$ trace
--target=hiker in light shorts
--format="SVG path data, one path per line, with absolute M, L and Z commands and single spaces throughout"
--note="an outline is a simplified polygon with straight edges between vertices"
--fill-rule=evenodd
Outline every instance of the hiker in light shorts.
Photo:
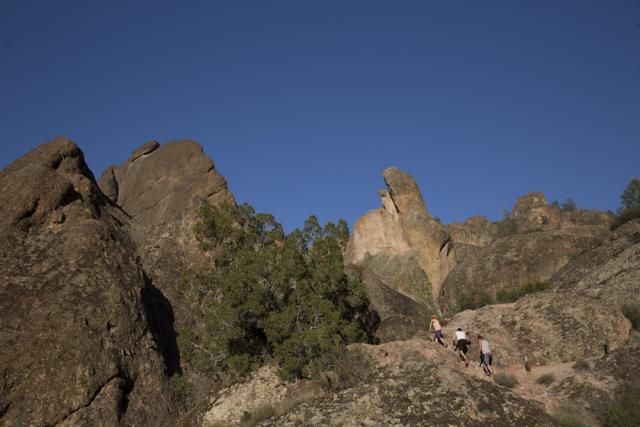
M 446 348 L 447 346 L 444 342 L 442 332 L 442 328 L 440 323 L 437 318 L 437 315 L 433 314 L 431 320 L 429 330 L 429 332 L 433 331 L 434 332 L 434 336 L 433 340 L 436 341 Z
M 492 363 L 492 357 L 490 347 L 488 340 L 484 338 L 479 334 L 477 339 L 479 351 L 480 361 L 480 365 L 482 366 L 485 373 L 488 376 L 492 375 L 492 371 L 491 367 Z

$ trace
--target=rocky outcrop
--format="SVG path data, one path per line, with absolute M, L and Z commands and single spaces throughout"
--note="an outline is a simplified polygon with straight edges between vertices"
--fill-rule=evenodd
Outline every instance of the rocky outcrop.
M 423 426 L 427 425 L 442 426 L 450 425 L 463 426 L 489 425 L 494 426 L 528 425 L 549 426 L 553 424 L 542 408 L 491 382 L 466 375 L 442 362 L 442 357 L 434 350 L 435 344 L 415 339 L 408 341 L 398 341 L 378 346 L 363 346 L 359 348 L 371 361 L 371 375 L 360 384 L 337 393 L 303 403 L 284 415 L 259 424 L 265 426 L 379 426 Z
M 476 310 L 467 310 L 455 315 L 443 330 L 446 336 L 454 336 L 455 329 L 459 327 L 464 329 L 473 341 L 478 334 L 487 337 L 490 341 L 495 359 L 498 364 L 523 364 L 526 355 L 532 364 L 541 365 L 571 361 L 580 358 L 587 358 L 603 355 L 605 343 L 609 349 L 615 349 L 623 345 L 629 337 L 630 323 L 616 307 L 588 296 L 567 292 L 548 291 L 525 296 L 515 303 L 492 305 Z
M 609 302 L 616 307 L 620 307 L 626 304 L 634 304 L 640 307 L 640 220 L 633 220 L 620 227 L 601 245 L 577 257 L 551 277 L 550 281 L 563 290 L 584 294 L 598 300 Z
M 37 148 L 13 163 L 0 173 L 0 369 L 0 422 L 4 425 L 95 425 L 98 421 L 103 425 L 172 425 L 173 405 L 165 375 L 166 365 L 155 338 L 154 320 L 150 305 L 154 304 L 156 291 L 149 283 L 138 262 L 134 244 L 128 236 L 128 216 L 111 203 L 100 191 L 77 146 L 67 139 L 59 138 Z
M 180 219 L 194 198 L 207 199 L 214 203 L 236 203 L 227 189 L 226 181 L 214 168 L 213 162 L 204 154 L 201 146 L 194 141 L 186 140 L 170 141 L 162 146 L 156 141 L 152 141 L 136 149 L 128 160 L 121 166 L 107 168 L 100 181 L 102 189 L 139 224 L 150 225 L 160 225 Z
M 433 313 L 435 309 L 406 296 L 390 287 L 373 272 L 368 269 L 363 269 L 363 282 L 366 287 L 370 303 L 379 317 L 379 321 L 374 336 L 381 342 L 387 342 L 400 339 L 406 339 L 416 335 L 428 328 L 429 314 Z
M 443 285 L 439 300 L 441 308 L 446 312 L 451 312 L 467 306 L 479 306 L 496 300 L 496 295 L 501 291 L 512 291 L 537 281 L 546 281 L 573 258 L 598 246 L 610 234 L 607 228 L 596 226 L 575 226 L 568 229 L 512 235 L 503 238 L 467 257 L 450 272 Z
M 563 211 L 558 207 L 549 204 L 543 193 L 536 192 L 526 194 L 522 197 L 518 198 L 512 210 L 511 217 L 515 222 L 518 232 L 523 233 L 547 230 L 553 230 L 570 227 L 577 225 L 597 225 L 608 226 L 611 221 L 611 216 L 604 212 L 593 210 L 587 210 L 575 208 L 569 211 Z
M 134 150 L 129 159 L 119 166 L 108 167 L 102 175 L 100 186 L 106 194 L 132 218 L 130 234 L 135 243 L 142 265 L 150 280 L 165 300 L 154 307 L 162 315 L 158 317 L 159 342 L 166 355 L 171 373 L 184 369 L 188 377 L 190 367 L 180 358 L 174 337 L 186 328 L 197 330 L 204 327 L 204 322 L 197 314 L 198 310 L 178 294 L 178 287 L 183 273 L 191 269 L 207 268 L 211 263 L 208 253 L 200 249 L 193 231 L 201 202 L 205 200 L 214 205 L 228 204 L 235 205 L 235 200 L 227 188 L 226 180 L 215 170 L 213 162 L 204 152 L 200 145 L 190 140 L 176 140 L 161 145 L 156 141 L 151 141 Z M 194 383 L 193 391 L 195 398 L 199 398 L 201 392 L 206 393 L 213 380 L 201 376 L 192 379 Z
M 252 374 L 245 382 L 236 384 L 222 390 L 211 399 L 211 408 L 204 414 L 203 425 L 207 426 L 225 424 L 239 424 L 244 414 L 254 412 L 268 406 L 272 407 L 282 405 L 285 400 L 292 397 L 289 388 L 293 385 L 284 383 L 277 375 L 277 368 L 270 366 L 264 366 Z
M 373 274 L 365 275 L 365 283 L 368 278 L 375 278 L 375 283 L 369 284 L 369 287 L 378 289 L 381 282 L 389 289 L 407 297 L 424 308 L 423 312 L 429 313 L 437 311 L 435 297 L 441 281 L 448 271 L 443 271 L 443 264 L 440 259 L 442 253 L 447 256 L 446 246 L 449 240 L 449 236 L 444 227 L 432 218 L 425 206 L 421 192 L 412 177 L 396 168 L 388 168 L 383 174 L 388 189 L 379 191 L 383 208 L 371 211 L 357 221 L 349 241 L 345 256 L 345 262 L 356 264 Z M 400 311 L 394 314 L 390 313 L 387 308 L 377 307 L 386 303 L 369 297 L 373 308 L 386 313 L 395 319 L 411 319 L 421 324 L 424 314 L 419 319 L 405 313 L 401 307 L 394 304 Z M 414 311 L 409 306 L 407 311 Z M 384 324 L 385 316 L 381 316 Z
M 486 217 L 480 216 L 473 216 L 462 222 L 455 222 L 447 225 L 446 228 L 454 243 L 483 247 L 487 246 L 495 239 L 497 232 L 497 226 L 489 221 Z

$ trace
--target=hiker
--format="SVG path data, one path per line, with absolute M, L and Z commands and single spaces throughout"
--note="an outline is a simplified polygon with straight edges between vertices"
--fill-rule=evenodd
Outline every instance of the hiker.
M 440 323 L 437 318 L 436 314 L 432 315 L 429 330 L 429 332 L 434 332 L 434 336 L 433 340 L 436 341 L 446 348 L 447 348 L 447 346 L 444 342 L 443 340 L 444 338 L 442 334 L 442 328 Z
M 468 351 L 468 345 L 470 342 L 467 335 L 461 328 L 457 328 L 456 333 L 456 344 L 454 349 L 458 354 L 463 362 L 465 362 L 465 367 L 468 367 L 469 363 L 469 359 L 465 356 Z
M 478 343 L 480 360 L 480 364 L 483 368 L 484 371 L 487 376 L 492 376 L 492 371 L 491 367 L 492 365 L 492 357 L 490 347 L 488 340 L 484 338 L 479 334 L 477 340 Z

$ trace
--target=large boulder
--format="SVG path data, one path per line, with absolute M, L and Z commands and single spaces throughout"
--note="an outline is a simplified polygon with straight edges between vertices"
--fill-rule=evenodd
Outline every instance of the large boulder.
M 534 282 L 547 280 L 573 258 L 598 246 L 609 234 L 608 228 L 597 226 L 575 226 L 565 229 L 526 233 L 507 236 L 497 240 L 492 244 L 466 257 L 452 269 L 442 286 L 439 302 L 442 309 L 449 313 L 457 311 L 462 308 L 476 307 L 496 301 L 496 296 L 502 291 L 515 291 Z
M 128 217 L 103 195 L 86 165 L 80 149 L 68 139 L 58 138 L 33 150 L 0 172 L 0 349 L 0 422 L 4 425 L 173 425 L 173 405 L 165 374 L 166 366 L 155 337 L 152 303 L 157 292 L 148 282 L 137 258 L 135 247 L 128 234 Z

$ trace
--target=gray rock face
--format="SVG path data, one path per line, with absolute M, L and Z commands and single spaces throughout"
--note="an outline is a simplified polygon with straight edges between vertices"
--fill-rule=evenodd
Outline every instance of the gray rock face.
M 194 311 L 185 300 L 179 297 L 177 289 L 183 273 L 192 268 L 200 268 L 209 265 L 208 254 L 200 250 L 193 231 L 200 204 L 204 199 L 215 205 L 226 203 L 235 205 L 235 200 L 227 188 L 226 180 L 215 170 L 212 160 L 204 154 L 202 147 L 194 141 L 178 140 L 161 145 L 156 141 L 152 141 L 136 149 L 128 160 L 119 166 L 107 168 L 102 177 L 100 184 L 104 192 L 116 195 L 112 198 L 131 218 L 130 235 L 135 243 L 142 265 L 151 282 L 159 290 L 160 300 L 167 300 L 156 309 L 164 315 L 159 317 L 158 340 L 165 353 L 171 371 L 189 367 L 181 363 L 175 342 L 175 330 L 179 331 L 186 326 L 197 329 L 203 327 L 203 320 L 193 315 Z M 197 398 L 200 389 L 206 389 L 205 385 L 194 390 Z
M 424 331 L 428 324 L 429 314 L 433 312 L 433 308 L 412 299 L 390 287 L 373 272 L 368 269 L 363 269 L 363 282 L 366 287 L 370 304 L 378 315 L 380 321 L 374 335 L 382 342 L 387 342 L 400 339 L 407 339 Z
M 603 354 L 603 345 L 608 344 L 610 349 L 620 348 L 629 337 L 630 323 L 617 308 L 603 301 L 598 301 L 587 296 L 570 292 L 547 291 L 526 296 L 515 303 L 492 305 L 476 310 L 469 310 L 456 314 L 443 330 L 446 336 L 453 336 L 456 328 L 460 327 L 467 331 L 470 338 L 474 339 L 479 333 L 490 340 L 495 360 L 503 364 L 523 364 L 526 355 L 532 364 L 543 365 L 599 356 Z
M 620 227 L 601 245 L 594 249 L 579 256 L 553 275 L 550 280 L 562 290 L 582 293 L 598 300 L 607 301 L 617 307 L 627 304 L 635 304 L 640 306 L 640 220 L 633 220 Z
M 569 229 L 511 235 L 503 238 L 467 257 L 450 272 L 443 285 L 439 300 L 441 308 L 447 312 L 455 311 L 465 300 L 476 305 L 485 300 L 485 304 L 495 299 L 497 293 L 502 290 L 513 290 L 537 281 L 547 281 L 555 273 L 568 263 L 572 258 L 597 246 L 610 235 L 607 228 L 595 226 L 576 226 Z
M 39 147 L 13 163 L 0 173 L 0 343 L 0 420 L 3 425 L 95 425 L 97 419 L 104 425 L 172 425 L 173 405 L 165 375 L 165 364 L 154 336 L 152 313 L 149 307 L 154 292 L 138 263 L 134 245 L 128 234 L 128 217 L 104 197 L 87 167 L 79 148 L 67 139 L 59 138 Z
M 178 220 L 195 197 L 217 202 L 236 203 L 227 189 L 226 180 L 215 171 L 213 163 L 203 152 L 202 147 L 194 141 L 186 140 L 170 142 L 161 146 L 155 140 L 135 150 L 130 159 L 121 166 L 107 169 L 100 182 L 104 194 L 117 195 L 113 200 L 127 212 L 137 223 L 147 225 L 159 225 Z M 117 192 L 112 190 L 115 181 Z

